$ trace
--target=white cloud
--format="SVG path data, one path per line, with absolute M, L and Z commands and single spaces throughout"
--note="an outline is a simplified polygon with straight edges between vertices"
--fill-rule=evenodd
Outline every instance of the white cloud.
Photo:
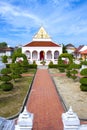
M 9 0 L 9 3 L 8 1 L 6 2 L 0 1 L 0 12 L 1 16 L 6 24 L 11 24 L 11 27 L 13 28 L 5 27 L 3 26 L 4 29 L 2 30 L 6 32 L 7 29 L 8 28 L 8 32 L 10 36 L 16 36 L 20 38 L 20 34 L 21 35 L 23 39 L 24 36 L 24 40 L 33 35 L 30 33 L 32 32 L 32 28 L 39 28 L 41 24 L 42 25 L 46 28 L 47 31 L 51 36 L 57 38 L 55 39 L 61 41 L 58 36 L 62 36 L 63 38 L 68 37 L 67 40 L 73 37 L 80 36 L 87 34 L 87 16 L 85 12 L 86 12 L 87 8 L 84 4 L 79 6 L 79 8 L 77 7 L 73 9 L 72 10 L 71 3 L 72 1 L 79 2 L 79 0 L 47 0 L 47 2 L 45 4 L 41 5 L 42 4 L 37 1 L 39 0 L 33 0 L 35 1 L 29 0 L 21 1 L 22 5 L 20 3 L 20 6 L 13 5 L 12 2 L 16 0 Z M 27 8 L 25 5 L 25 8 L 23 3 L 27 3 Z M 34 34 L 36 33 L 35 31 Z M 85 37 L 84 38 L 85 40 Z

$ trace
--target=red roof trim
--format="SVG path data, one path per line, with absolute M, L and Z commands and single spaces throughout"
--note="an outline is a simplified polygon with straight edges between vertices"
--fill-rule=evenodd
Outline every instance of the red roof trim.
M 79 52 L 82 54 L 87 54 L 87 48 L 86 50 Z
M 25 45 L 23 46 L 25 47 L 59 47 L 61 46 L 53 42 L 49 41 L 33 41 Z
M 15 49 L 11 47 L 8 48 L 0 48 L 0 51 L 13 51 Z

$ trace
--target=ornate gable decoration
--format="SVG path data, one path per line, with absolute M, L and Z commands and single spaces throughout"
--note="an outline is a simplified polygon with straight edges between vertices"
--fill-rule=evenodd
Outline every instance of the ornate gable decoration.
M 51 41 L 51 38 L 50 37 L 43 27 L 42 26 L 33 38 L 33 41 Z

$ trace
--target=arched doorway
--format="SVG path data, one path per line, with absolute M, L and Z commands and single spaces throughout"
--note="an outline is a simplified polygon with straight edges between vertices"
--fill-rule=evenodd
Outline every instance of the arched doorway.
M 54 54 L 54 59 L 58 59 L 59 53 L 59 51 L 55 51 Z
M 38 56 L 38 55 L 37 51 L 33 51 L 32 54 L 32 58 L 33 60 L 37 60 Z
M 25 54 L 29 60 L 31 58 L 31 54 L 30 51 L 26 50 L 25 53 Z
M 44 51 L 41 51 L 40 54 L 40 60 L 44 60 L 45 56 L 43 55 L 45 54 Z
M 48 60 L 52 59 L 52 52 L 51 51 L 47 51 L 47 58 Z

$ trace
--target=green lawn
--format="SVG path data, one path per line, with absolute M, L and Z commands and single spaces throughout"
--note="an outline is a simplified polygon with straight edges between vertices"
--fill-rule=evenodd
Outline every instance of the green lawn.
M 5 92 L 1 90 L 0 91 L 0 116 L 5 117 L 9 117 L 14 115 L 18 113 L 20 110 L 22 106 L 25 96 L 26 95 L 32 81 L 33 77 L 32 76 L 30 77 L 23 77 L 15 82 L 14 85 L 14 86 L 13 90 L 6 92 Z M 31 74 L 35 73 L 35 70 L 32 70 L 27 73 L 33 73 Z

